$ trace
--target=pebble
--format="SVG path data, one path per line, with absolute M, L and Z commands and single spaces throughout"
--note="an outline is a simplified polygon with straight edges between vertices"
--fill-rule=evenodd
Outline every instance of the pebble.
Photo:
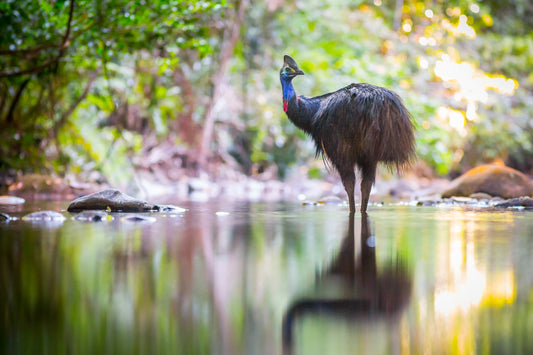
M 343 205 L 344 203 L 344 201 L 338 197 L 336 196 L 328 196 L 324 198 L 316 202 L 318 203 L 316 204 L 333 205 Z

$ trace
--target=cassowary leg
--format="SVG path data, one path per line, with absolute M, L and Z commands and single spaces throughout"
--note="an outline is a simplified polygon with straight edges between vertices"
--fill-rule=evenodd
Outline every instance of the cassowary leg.
M 354 170 L 349 172 L 343 172 L 341 175 L 341 179 L 348 196 L 350 209 L 350 213 L 354 213 L 355 211 L 355 201 L 354 197 L 355 187 L 355 174 Z
M 372 186 L 374 184 L 376 172 L 377 164 L 369 164 L 371 165 L 366 165 L 362 167 L 362 171 L 361 194 L 361 212 L 363 213 L 367 211 L 367 207 Z

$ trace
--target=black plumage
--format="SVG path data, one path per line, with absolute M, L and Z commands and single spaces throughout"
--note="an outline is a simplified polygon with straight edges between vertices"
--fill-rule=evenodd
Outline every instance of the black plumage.
M 285 56 L 284 64 L 280 72 L 280 77 L 283 89 L 284 108 L 288 117 L 295 125 L 313 138 L 316 146 L 317 155 L 321 155 L 330 162 L 339 173 L 349 198 L 351 212 L 355 211 L 354 193 L 355 179 L 355 166 L 361 171 L 361 211 L 366 212 L 371 188 L 375 181 L 377 165 L 381 162 L 399 170 L 409 164 L 415 156 L 414 126 L 408 111 L 397 94 L 388 89 L 364 83 L 352 84 L 338 91 L 315 97 L 296 96 L 292 83 L 293 77 L 304 74 L 291 57 Z

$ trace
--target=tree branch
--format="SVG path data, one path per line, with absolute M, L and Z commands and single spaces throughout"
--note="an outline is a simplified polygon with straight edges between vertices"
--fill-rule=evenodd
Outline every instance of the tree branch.
M 61 55 L 58 55 L 58 56 L 38 66 L 21 71 L 14 71 L 0 72 L 0 78 L 6 77 L 19 76 L 27 74 L 32 74 L 38 72 L 39 72 L 45 68 L 56 62 L 60 59 Z
M 4 82 L 0 81 L 0 117 L 2 117 L 5 105 L 7 100 L 8 95 L 8 89 Z
M 60 44 L 54 44 L 48 43 L 50 44 L 46 44 L 28 48 L 22 49 L 9 50 L 5 49 L 0 49 L 0 55 L 18 55 L 33 54 L 33 53 L 41 51 L 45 49 L 60 47 L 62 45 Z
M 67 121 L 70 116 L 81 102 L 85 99 L 88 94 L 93 83 L 97 77 L 100 72 L 100 68 L 91 73 L 90 77 L 83 92 L 78 99 L 74 101 L 67 111 L 62 114 L 59 120 L 54 127 L 54 136 L 56 136 L 59 130 Z
M 30 80 L 32 78 L 27 78 L 19 87 L 16 93 L 10 106 L 7 114 L 5 119 L 6 123 L 10 124 L 14 121 L 13 120 L 14 115 L 13 114 L 15 109 L 26 86 Z
M 61 45 L 61 50 L 64 50 L 68 44 L 68 40 L 70 35 L 72 19 L 74 10 L 75 0 L 71 0 L 70 7 L 69 16 L 67 24 L 67 29 L 63 38 L 62 47 Z
M 65 50 L 69 45 L 69 38 L 70 34 L 73 15 L 74 10 L 75 0 L 71 0 L 70 5 L 69 16 L 67 24 L 67 28 L 62 41 L 61 45 L 58 47 L 59 51 L 58 55 L 50 60 L 40 65 L 21 71 L 10 71 L 0 72 L 0 78 L 5 77 L 19 76 L 27 74 L 32 74 L 38 72 L 55 63 L 63 56 Z M 46 48 L 45 46 L 41 46 L 39 50 Z M 24 51 L 23 49 L 18 51 Z

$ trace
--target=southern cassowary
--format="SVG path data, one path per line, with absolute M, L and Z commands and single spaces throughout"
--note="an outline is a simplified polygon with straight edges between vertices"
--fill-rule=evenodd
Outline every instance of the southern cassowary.
M 288 117 L 295 125 L 313 138 L 316 146 L 316 154 L 328 160 L 339 173 L 348 196 L 351 213 L 355 212 L 354 190 L 355 186 L 355 166 L 361 171 L 361 212 L 366 212 L 371 188 L 375 181 L 377 164 L 381 162 L 399 170 L 410 163 L 415 156 L 414 126 L 409 113 L 396 93 L 384 88 L 364 83 L 352 84 L 335 92 L 312 98 L 297 96 L 292 84 L 292 78 L 304 74 L 291 56 L 285 55 L 283 65 L 279 73 L 283 91 L 283 107 Z

